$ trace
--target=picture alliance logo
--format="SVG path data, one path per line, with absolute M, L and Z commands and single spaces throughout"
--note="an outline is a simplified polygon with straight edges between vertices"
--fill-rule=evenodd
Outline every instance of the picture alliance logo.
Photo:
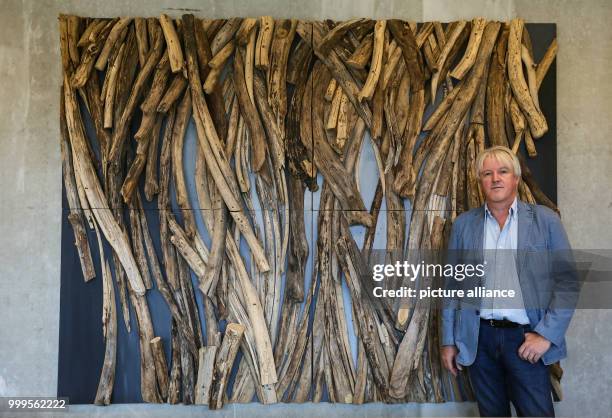
M 375 264 L 373 267 L 373 272 L 372 276 L 373 280 L 378 282 L 390 277 L 403 278 L 408 278 L 413 281 L 422 276 L 433 277 L 453 278 L 458 281 L 462 281 L 467 278 L 480 278 L 484 277 L 486 263 L 472 264 L 451 264 L 429 263 L 422 261 L 416 264 L 405 261 L 398 261 L 394 264 Z

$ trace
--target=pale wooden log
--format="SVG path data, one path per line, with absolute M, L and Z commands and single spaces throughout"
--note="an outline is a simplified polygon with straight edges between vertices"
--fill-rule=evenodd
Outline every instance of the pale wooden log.
M 170 240 L 174 244 L 178 251 L 183 257 L 189 265 L 189 266 L 194 272 L 198 278 L 203 278 L 206 270 L 206 266 L 204 262 L 189 242 L 185 232 L 176 221 L 171 213 L 167 213 L 168 225 L 172 233 Z
M 384 113 L 384 106 L 385 92 L 382 88 L 378 88 L 376 91 L 372 100 L 372 124 L 370 130 L 371 135 L 374 140 L 379 141 L 382 136 L 383 131 Z
M 259 31 L 255 49 L 255 65 L 257 69 L 267 70 L 269 65 L 270 46 L 271 46 L 274 29 L 274 19 L 270 16 L 261 16 L 259 20 L 259 25 L 260 29 Z
M 134 202 L 130 202 L 128 206 L 129 216 L 129 220 L 132 242 L 132 247 L 135 258 L 140 270 L 146 289 L 149 290 L 153 287 L 151 276 L 145 252 L 143 241 L 143 237 L 139 213 L 138 212 L 137 206 Z
M 450 73 L 451 77 L 461 80 L 472 66 L 475 61 L 478 50 L 486 24 L 486 19 L 480 17 L 472 19 L 471 26 L 471 30 L 466 50 L 461 60 Z
M 220 409 L 223 405 L 225 392 L 231 369 L 233 365 L 245 328 L 242 324 L 231 323 L 227 325 L 224 338 L 221 346 L 218 351 L 214 371 L 214 377 L 211 389 L 209 404 L 209 409 Z
M 208 66 L 213 69 L 217 69 L 222 68 L 234 51 L 234 42 L 230 41 L 208 62 Z
M 179 287 L 178 280 L 178 273 L 176 263 L 176 255 L 174 247 L 170 242 L 169 229 L 166 212 L 170 210 L 170 195 L 169 195 L 172 161 L 171 157 L 172 151 L 172 144 L 171 140 L 176 111 L 176 107 L 172 106 L 168 115 L 164 135 L 162 142 L 162 148 L 160 156 L 159 172 L 160 186 L 158 197 L 158 204 L 160 228 L 160 238 L 163 262 L 166 272 L 167 281 L 174 292 Z
M 402 58 L 402 52 L 401 48 L 396 47 L 390 55 L 384 67 L 384 72 L 382 76 L 382 83 L 380 88 L 385 91 L 392 77 L 393 76 L 398 73 L 403 73 L 405 68 L 405 63 L 402 59 L 400 63 L 400 58 Z
M 66 196 L 70 210 L 68 218 L 72 226 L 82 271 L 85 283 L 96 276 L 89 244 L 85 227 L 85 221 L 79 201 L 71 152 L 68 141 L 69 137 L 68 128 L 66 122 L 66 114 L 64 94 L 62 89 L 60 100 L 60 144 L 64 185 L 66 192 Z
M 386 21 L 380 19 L 376 24 L 374 30 L 374 36 L 372 58 L 370 65 L 370 70 L 366 81 L 358 96 L 359 102 L 365 98 L 368 100 L 371 99 L 379 79 L 382 69 L 382 61 L 384 49 Z
M 169 286 L 162 274 L 157 256 L 149 230 L 146 215 L 143 210 L 141 199 L 139 194 L 137 194 L 137 205 L 140 215 L 140 219 L 147 256 L 150 264 L 152 274 L 156 287 L 162 295 L 167 305 L 172 316 L 173 321 L 177 324 L 179 330 L 190 345 L 190 352 L 195 356 L 197 353 L 197 348 L 194 343 L 195 339 L 194 333 L 189 327 L 184 318 L 180 310 Z
M 418 32 L 415 37 L 415 39 L 416 43 L 419 48 L 423 46 L 423 45 L 432 33 L 434 29 L 434 25 L 433 22 L 425 22 L 420 28 Z
M 361 339 L 364 344 L 369 363 L 371 367 L 378 390 L 383 400 L 387 399 L 388 393 L 388 385 L 387 381 L 389 371 L 385 359 L 380 356 L 381 349 L 379 337 L 375 333 L 376 326 L 373 322 L 373 309 L 366 294 L 364 294 L 358 283 L 359 273 L 349 252 L 345 238 L 339 238 L 335 246 L 339 261 L 350 289 L 353 303 L 357 316 Z
M 325 93 L 325 100 L 330 101 L 332 101 L 335 95 L 335 93 L 337 89 L 337 84 L 336 79 L 332 78 L 329 83 Z M 326 128 L 329 129 L 331 128 Z
M 90 44 L 95 42 L 98 32 L 112 19 L 104 19 L 96 18 L 91 20 L 79 38 L 77 43 L 77 47 L 82 48 L 87 46 Z M 68 25 L 69 16 L 65 16 L 66 20 L 66 25 Z M 72 63 L 76 66 L 79 63 Z M 71 59 L 74 57 L 67 56 Z M 68 30 L 68 27 L 65 28 Z M 69 49 L 67 52 L 69 53 Z
M 349 66 L 358 69 L 363 69 L 370 62 L 373 49 L 373 33 L 366 35 L 359 45 L 355 50 L 351 56 L 345 63 Z
M 304 185 L 301 179 L 290 176 L 288 181 L 290 213 L 289 225 L 290 231 L 290 248 L 288 260 L 288 268 L 286 278 L 286 297 L 296 302 L 302 302 L 304 298 L 304 279 L 305 265 L 309 251 L 305 233 L 304 218 Z
M 420 133 L 420 128 L 425 107 L 425 92 L 423 88 L 414 93 L 411 93 L 410 102 L 410 115 L 404 133 L 403 146 L 401 151 L 393 188 L 403 199 L 415 195 L 415 181 L 419 168 L 417 164 L 413 164 L 413 150 Z
M 133 116 L 136 105 L 146 86 L 146 83 L 151 73 L 159 61 L 163 53 L 162 42 L 161 37 L 157 37 L 155 43 L 149 52 L 145 66 L 141 70 L 138 75 L 136 81 L 132 87 L 127 102 L 121 112 L 121 116 L 113 133 L 111 150 L 109 156 L 109 161 L 117 161 L 119 154 L 128 135 L 130 121 Z
M 172 134 L 172 163 L 173 179 L 175 183 L 176 200 L 183 216 L 187 240 L 191 242 L 196 234 L 197 230 L 195 218 L 188 194 L 184 168 L 183 153 L 185 135 L 192 110 L 192 100 L 190 92 L 186 91 L 183 98 L 178 106 Z
M 146 62 L 146 57 L 149 49 L 146 19 L 144 18 L 135 18 L 134 20 L 138 49 L 139 63 L 142 68 Z
M 205 301 L 208 299 L 206 295 L 210 295 L 215 288 L 219 279 L 224 258 L 226 234 L 227 222 L 227 213 L 221 196 L 215 185 L 211 181 L 208 186 L 203 182 L 207 176 L 205 162 L 202 148 L 199 143 L 196 164 L 196 179 L 203 179 L 196 182 L 196 190 L 201 207 L 207 207 L 214 212 L 212 218 L 212 223 L 207 216 L 205 222 L 211 241 L 210 252 L 206 261 L 207 268 L 199 286 L 204 296 Z M 208 343 L 208 345 L 217 345 Z
M 180 98 L 188 83 L 187 79 L 180 74 L 176 74 L 173 78 L 171 82 L 159 103 L 157 107 L 157 112 L 166 114 L 169 110 L 172 105 Z
M 246 45 L 250 38 L 252 33 L 256 28 L 257 24 L 257 18 L 246 18 L 242 21 L 238 30 L 235 35 L 236 42 L 241 46 Z
M 324 140 L 324 127 L 322 119 L 322 111 L 324 103 L 324 91 L 330 79 L 329 71 L 320 64 L 316 64 L 310 76 L 316 90 L 306 89 L 302 111 L 301 138 L 303 144 L 314 157 L 316 166 L 321 170 L 333 191 L 344 209 L 348 211 L 352 222 L 357 222 L 366 225 L 370 225 L 372 221 L 366 211 L 355 182 L 353 176 L 349 175 L 338 159 L 328 142 Z
M 137 295 L 130 287 L 129 295 L 131 303 L 135 313 L 138 326 L 138 334 L 140 350 L 140 378 L 141 376 L 140 388 L 143 401 L 150 403 L 160 403 L 161 401 L 158 389 L 153 356 L 150 344 L 150 340 L 154 338 L 153 326 L 148 306 L 146 297 Z
M 510 25 L 510 31 L 508 41 L 508 76 L 514 96 L 528 122 L 533 138 L 537 139 L 544 135 L 548 130 L 547 122 L 545 118 L 534 102 L 524 77 L 521 58 L 521 42 L 524 23 L 522 19 L 513 19 Z
M 184 59 L 179 38 L 171 18 L 164 14 L 161 14 L 159 20 L 160 25 L 167 45 L 167 53 L 169 57 L 171 71 L 174 73 L 182 72 L 184 69 Z
M 524 140 L 527 151 L 529 157 L 534 158 L 538 155 L 535 146 L 533 139 L 529 130 L 526 130 L 524 134 Z
M 95 68 L 100 71 L 104 70 L 106 66 L 111 50 L 117 41 L 120 36 L 121 32 L 132 22 L 132 18 L 123 17 L 119 19 L 114 25 L 111 30 L 106 39 L 103 47 L 97 59 L 95 64 Z
M 200 348 L 199 352 L 198 369 L 194 403 L 201 405 L 208 405 L 209 403 L 211 389 L 213 381 L 214 368 L 215 364 L 217 350 L 218 346 L 205 346 Z
M 422 129 L 424 131 L 430 131 L 436 127 L 436 126 L 450 108 L 461 90 L 463 83 L 460 82 L 439 104 L 434 111 L 427 120 L 424 125 Z
M 420 51 L 413 33 L 409 26 L 404 22 L 392 19 L 387 21 L 387 25 L 403 54 L 408 71 L 410 75 L 411 86 L 410 91 L 415 93 L 419 90 L 424 88 L 424 78 L 422 57 Z
M 282 19 L 275 22 L 274 32 L 269 56 L 270 65 L 268 71 L 268 101 L 276 117 L 277 124 L 281 130 L 281 137 L 284 137 L 284 122 L 287 110 L 286 72 L 287 68 L 287 63 L 291 46 L 295 35 L 297 24 L 297 20 L 293 19 Z
M 227 20 L 213 38 L 208 38 L 211 39 L 210 46 L 212 56 L 214 56 L 233 38 L 235 34 L 239 29 L 242 22 L 242 18 L 232 18 Z
M 217 134 L 223 142 L 227 135 L 227 127 L 226 112 L 224 107 L 223 94 L 220 85 L 216 85 L 206 92 L 210 95 L 207 97 L 208 105 L 210 106 L 212 119 Z M 203 29 L 202 25 L 196 24 L 194 28 L 196 51 L 200 80 L 205 80 L 208 73 L 209 68 L 207 64 L 212 59 L 213 55 L 209 41 L 209 36 Z
M 253 167 L 254 171 L 259 172 L 264 164 L 267 149 L 265 133 L 255 105 L 251 101 L 246 88 L 246 82 L 244 76 L 244 65 L 241 52 L 237 50 L 234 56 L 233 75 L 234 73 L 234 83 L 237 97 L 239 101 L 242 116 L 247 123 L 252 143 Z
M 158 178 L 158 164 L 159 144 L 161 132 L 162 117 L 157 117 L 156 121 L 151 133 L 150 143 L 148 149 L 147 163 L 145 170 L 145 185 L 144 190 L 147 201 L 152 201 L 154 195 L 158 193 L 159 189 Z
M 68 50 L 68 54 L 73 65 L 77 66 L 80 60 L 79 52 L 77 47 L 77 43 L 79 38 L 79 34 L 81 27 L 81 18 L 77 16 L 72 15 L 67 17 L 67 32 Z
M 443 68 L 448 64 L 446 62 L 449 57 L 454 46 L 460 40 L 460 36 L 466 27 L 467 21 L 461 20 L 455 25 L 440 54 L 435 65 L 431 81 L 431 102 L 434 103 L 440 78 L 443 74 L 442 73 Z
M 346 142 L 348 138 L 348 133 L 349 129 L 348 125 L 349 113 L 349 106 L 352 107 L 352 106 L 348 101 L 348 97 L 343 94 L 339 108 L 338 118 L 337 122 L 336 131 L 336 141 L 332 145 L 334 149 L 337 153 L 342 154 Z
M 181 380 L 180 350 L 179 345 L 179 338 L 176 325 L 173 320 L 171 330 L 171 362 L 172 364 L 170 374 L 170 379 L 168 387 L 168 395 L 167 402 L 170 404 L 176 404 L 180 402 Z
M 111 401 L 115 375 L 117 342 L 117 318 L 115 296 L 110 267 L 108 261 L 105 257 L 100 233 L 96 225 L 96 233 L 98 241 L 102 271 L 103 299 L 103 332 L 105 340 L 105 353 L 103 365 L 94 403 L 97 405 L 109 405 Z
M 69 74 L 73 71 L 73 69 L 78 63 L 78 57 L 76 62 L 71 61 L 69 41 L 69 37 L 68 24 L 69 16 L 64 15 L 60 15 L 58 20 L 59 20 L 60 48 L 60 53 L 63 71 Z M 71 42 L 75 42 L 73 39 Z
M 536 70 L 536 80 L 538 89 L 539 89 L 546 74 L 550 66 L 555 59 L 558 48 L 557 40 L 555 37 L 549 46 L 542 59 L 538 64 Z
M 168 396 L 169 374 L 162 342 L 161 337 L 154 337 L 150 342 L 151 348 L 153 355 L 154 362 L 156 375 L 161 397 L 165 400 Z
M 163 95 L 170 73 L 170 68 L 167 55 L 164 55 L 156 67 L 150 89 L 147 95 L 140 106 L 142 113 L 141 123 L 138 130 L 134 135 L 134 137 L 137 141 L 141 141 L 144 138 L 151 135 L 151 132 L 155 125 L 158 115 L 156 111 L 157 106 Z
M 79 64 L 72 76 L 70 80 L 71 83 L 74 88 L 80 88 L 84 86 L 90 75 L 91 71 L 94 67 L 95 61 L 105 40 L 114 24 L 116 19 L 108 22 L 102 20 L 99 26 L 93 29 L 90 35 L 93 40 L 88 45 L 81 55 L 81 59 Z
M 206 78 L 203 87 L 204 91 L 208 94 L 212 94 L 212 93 L 217 86 L 220 77 L 223 70 L 224 69 L 220 67 L 216 67 L 211 69 Z
M 298 24 L 296 31 L 304 41 L 312 45 L 317 56 L 324 65 L 331 71 L 333 76 L 342 87 L 361 118 L 363 118 L 367 126 L 371 128 L 372 120 L 372 113 L 366 101 L 361 102 L 356 98 L 361 89 L 360 84 L 355 80 L 353 76 L 337 53 L 332 49 L 327 56 L 322 55 L 318 50 L 317 46 L 323 35 L 323 31 L 322 24 L 315 22 L 311 24 L 306 24 L 301 21 Z M 376 147 L 374 152 L 378 152 Z
M 274 118 L 274 113 L 269 101 L 265 100 L 266 96 L 265 82 L 259 72 L 254 76 L 254 93 L 256 104 L 262 119 L 266 134 L 267 144 L 274 169 L 273 176 L 275 179 L 278 187 L 282 189 L 282 180 L 284 172 L 285 160 L 284 133 L 284 128 L 277 125 L 277 121 Z M 283 196 L 279 196 L 279 199 L 274 199 L 283 204 L 287 201 Z M 279 191 L 280 195 L 283 192 Z
M 73 152 L 76 156 L 75 171 L 83 184 L 90 206 L 94 208 L 92 211 L 105 236 L 117 254 L 126 272 L 134 293 L 144 296 L 145 288 L 126 236 L 117 223 L 108 205 L 106 197 L 103 192 L 95 171 L 88 154 L 84 129 L 80 113 L 74 92 L 69 83 L 67 75 L 64 75 L 64 89 L 67 125 Z
M 319 50 L 323 55 L 327 55 L 332 48 L 345 36 L 347 32 L 354 28 L 362 25 L 370 21 L 369 19 L 365 19 L 355 19 L 342 22 L 338 24 L 324 36 L 318 46 Z
M 109 72 L 108 83 L 106 86 L 106 93 L 104 99 L 104 111 L 103 124 L 104 128 L 112 128 L 113 124 L 115 92 L 120 63 L 122 62 L 125 49 L 125 45 L 122 45 L 119 50 L 118 55 L 111 65 L 110 69 L 106 70 Z
M 151 138 L 149 134 L 147 137 L 141 139 L 138 144 L 136 151 L 136 157 L 130 166 L 129 170 L 121 187 L 121 194 L 123 197 L 125 203 L 129 203 L 131 200 L 134 192 L 137 187 L 140 176 L 141 175 L 145 165 L 148 153 L 148 149 Z
M 204 345 L 201 323 L 192 282 L 188 262 L 182 257 L 178 257 L 180 288 L 180 296 L 183 301 L 184 312 L 188 320 L 189 326 L 193 329 L 195 337 L 195 343 L 198 348 Z M 197 361 L 197 351 L 193 357 L 188 351 L 184 356 L 182 348 L 189 349 L 186 339 L 181 335 L 182 346 L 181 349 L 181 357 L 189 357 L 189 362 Z M 194 380 L 188 383 L 192 392 L 195 383 L 195 379 L 193 370 L 191 370 L 189 379 Z M 193 399 L 193 393 L 189 396 Z M 183 372 L 185 373 L 184 367 Z
M 330 107 L 330 109 L 327 120 L 325 128 L 329 130 L 336 128 L 337 124 L 340 107 L 341 102 L 344 94 L 341 88 L 336 88 Z M 335 81 L 334 77 L 331 79 Z
M 531 54 L 525 45 L 521 45 L 521 58 L 526 70 L 527 76 L 527 82 L 530 94 L 532 98 L 534 104 L 537 109 L 541 112 L 538 95 L 537 79 L 535 70 L 536 66 L 531 55 Z
M 506 95 L 507 84 L 506 71 L 506 57 L 508 42 L 509 28 L 505 26 L 499 37 L 490 63 L 487 81 L 486 106 L 486 112 L 487 116 L 486 120 L 488 137 L 491 145 L 496 145 L 509 146 L 509 142 L 506 135 L 505 126 L 504 99 Z

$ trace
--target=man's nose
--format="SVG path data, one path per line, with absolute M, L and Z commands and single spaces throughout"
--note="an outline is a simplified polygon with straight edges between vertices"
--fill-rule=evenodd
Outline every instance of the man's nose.
M 495 182 L 499 181 L 501 177 L 499 175 L 497 172 L 493 171 L 492 176 L 492 181 Z

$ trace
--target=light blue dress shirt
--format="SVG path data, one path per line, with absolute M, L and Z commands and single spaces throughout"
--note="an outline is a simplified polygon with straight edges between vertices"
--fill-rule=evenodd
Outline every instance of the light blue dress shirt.
M 517 253 L 518 229 L 517 199 L 515 199 L 509 210 L 509 214 L 502 229 L 485 203 L 485 214 L 483 243 L 485 267 L 485 288 L 495 290 L 513 289 L 515 293 L 515 298 L 482 298 L 480 317 L 484 319 L 506 319 L 521 324 L 529 324 L 529 319 L 526 313 L 518 276 L 516 261 Z

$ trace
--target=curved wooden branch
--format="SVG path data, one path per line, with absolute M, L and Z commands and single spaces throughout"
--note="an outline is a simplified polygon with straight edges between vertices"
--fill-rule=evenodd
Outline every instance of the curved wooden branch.
M 513 19 L 510 25 L 510 29 L 508 43 L 508 75 L 511 87 L 515 97 L 528 122 L 533 137 L 537 139 L 544 135 L 548 130 L 546 119 L 537 107 L 534 102 L 524 77 L 521 56 L 521 51 L 523 27 L 523 19 Z

